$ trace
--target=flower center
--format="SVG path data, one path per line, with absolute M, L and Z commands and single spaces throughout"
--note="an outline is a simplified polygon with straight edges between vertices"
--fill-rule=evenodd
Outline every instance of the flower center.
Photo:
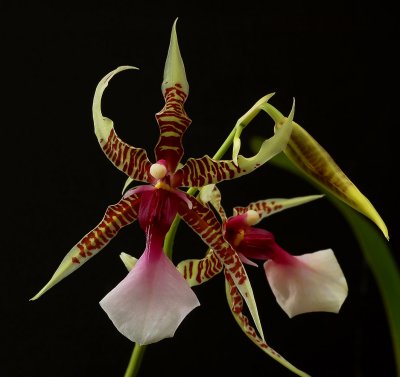
M 163 189 L 169 191 L 173 191 L 173 190 L 170 185 L 163 181 L 159 181 L 153 186 L 157 189 Z
M 154 164 L 150 167 L 150 175 L 156 179 L 161 179 L 165 177 L 167 173 L 167 169 L 165 165 L 161 163 L 161 161 Z
M 239 246 L 239 244 L 243 241 L 245 233 L 244 229 L 240 229 L 235 235 L 233 240 L 232 245 L 235 247 Z
M 260 217 L 258 213 L 257 212 L 253 210 L 250 210 L 246 212 L 246 219 L 245 219 L 247 224 L 251 226 L 256 224 L 260 221 Z

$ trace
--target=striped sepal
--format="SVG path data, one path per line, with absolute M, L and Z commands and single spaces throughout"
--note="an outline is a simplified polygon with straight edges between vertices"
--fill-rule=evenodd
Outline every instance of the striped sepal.
M 222 181 L 236 178 L 247 173 L 238 166 L 234 164 L 232 160 L 215 160 L 207 155 L 200 158 L 189 158 L 183 167 L 175 173 L 174 178 L 179 186 L 190 187 L 202 187 L 209 184 L 214 184 Z
M 167 163 L 167 169 L 172 172 L 174 172 L 183 155 L 184 151 L 182 144 L 182 137 L 191 122 L 184 109 L 184 103 L 188 95 L 180 88 L 182 88 L 181 84 L 177 83 L 172 87 L 165 88 L 165 106 L 156 116 L 157 121 L 160 128 L 160 137 L 155 148 L 155 152 L 156 160 L 165 160 Z
M 188 159 L 186 163 L 181 169 L 177 171 L 174 178 L 179 186 L 194 187 L 202 187 L 206 185 L 236 178 L 249 173 L 261 166 L 277 154 L 284 150 L 290 137 L 292 130 L 292 121 L 294 114 L 294 103 L 291 111 L 283 126 L 275 132 L 274 136 L 264 141 L 261 146 L 257 154 L 249 158 L 240 155 L 233 158 L 237 159 L 237 164 L 232 160 L 215 160 L 206 155 L 199 159 L 192 158 Z
M 304 377 L 309 375 L 295 367 L 274 350 L 262 339 L 258 336 L 254 328 L 250 324 L 248 318 L 243 313 L 243 299 L 230 274 L 226 269 L 225 272 L 225 283 L 227 300 L 232 313 L 236 321 L 246 336 L 264 352 L 268 355 L 293 372 L 300 376 Z
M 95 131 L 98 141 L 105 154 L 117 168 L 126 174 L 131 178 L 138 181 L 150 182 L 149 171 L 151 163 L 148 159 L 146 151 L 141 148 L 135 148 L 123 142 L 116 134 L 112 120 L 102 115 L 101 108 L 101 100 L 104 91 L 112 77 L 119 72 L 128 69 L 136 69 L 135 67 L 127 66 L 121 66 L 111 72 L 102 79 L 97 86 L 94 97 L 93 104 L 93 115 Z
M 193 229 L 214 252 L 217 257 L 221 262 L 226 270 L 230 273 L 234 282 L 241 294 L 244 298 L 247 305 L 258 330 L 261 336 L 263 337 L 262 329 L 252 288 L 248 277 L 244 267 L 238 255 L 224 239 L 221 225 L 215 216 L 214 212 L 191 196 L 187 195 L 187 197 L 192 203 L 192 210 L 186 206 L 179 207 L 179 213 L 184 221 Z
M 260 220 L 273 214 L 284 210 L 293 207 L 321 198 L 324 195 L 308 195 L 310 196 L 305 196 L 288 199 L 280 198 L 268 199 L 250 203 L 247 207 L 234 207 L 233 212 L 234 216 L 243 214 L 249 210 L 253 210 L 257 212 L 260 216 Z
M 188 283 L 191 287 L 199 285 L 209 280 L 215 276 L 223 270 L 223 266 L 220 260 L 210 248 L 206 255 L 203 259 L 190 259 L 181 261 L 177 266 L 177 268 Z
M 67 276 L 79 268 L 107 245 L 110 241 L 119 231 L 123 227 L 132 223 L 137 217 L 139 203 L 140 199 L 137 195 L 133 195 L 121 200 L 117 203 L 108 207 L 102 221 L 91 231 L 82 238 L 69 252 L 64 258 L 56 271 L 48 283 L 30 300 L 35 300 Z

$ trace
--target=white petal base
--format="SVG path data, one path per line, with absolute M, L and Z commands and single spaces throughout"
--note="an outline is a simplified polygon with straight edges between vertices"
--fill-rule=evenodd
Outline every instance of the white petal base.
M 347 282 L 332 250 L 328 249 L 316 252 L 294 257 L 292 264 L 279 264 L 269 259 L 264 265 L 265 272 L 269 283 L 278 303 L 287 314 L 291 318 L 296 315 L 304 313 L 321 311 L 337 313 L 342 305 L 347 296 L 348 291 Z
M 157 259 L 150 262 L 146 251 L 137 262 L 136 265 L 120 283 L 100 301 L 100 304 L 120 332 L 132 341 L 141 344 L 149 344 L 174 335 L 177 328 L 186 316 L 200 304 L 195 294 L 173 264 L 163 253 Z

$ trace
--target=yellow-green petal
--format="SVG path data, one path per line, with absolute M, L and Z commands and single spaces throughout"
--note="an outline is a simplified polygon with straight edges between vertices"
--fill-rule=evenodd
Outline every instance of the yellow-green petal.
M 239 118 L 235 126 L 235 133 L 233 141 L 233 149 L 232 158 L 235 164 L 237 164 L 237 160 L 241 145 L 240 136 L 243 130 L 255 117 L 262 109 L 261 105 L 267 102 L 275 93 L 270 93 L 263 97 L 254 104 L 251 109 L 248 110 L 243 116 Z
M 298 124 L 292 121 L 293 129 L 289 142 L 284 152 L 289 159 L 302 171 L 315 180 L 330 192 L 351 207 L 363 214 L 375 223 L 387 239 L 389 239 L 388 230 L 384 222 L 379 214 L 372 204 L 360 191 L 335 162 L 325 149 L 303 128 Z M 276 122 L 275 129 L 279 131 L 286 119 L 279 111 L 268 103 L 263 103 L 262 107 Z
M 288 117 L 284 119 L 282 126 L 277 129 L 274 136 L 264 141 L 261 146 L 257 154 L 249 158 L 239 155 L 237 159 L 238 165 L 242 170 L 247 171 L 252 171 L 257 167 L 263 164 L 279 153 L 287 147 L 287 144 L 290 140 L 293 128 L 293 120 L 295 108 L 295 101 L 293 101 L 292 109 Z M 259 105 L 263 108 L 269 104 L 265 101 Z
M 204 203 L 210 203 L 216 210 L 220 216 L 220 217 L 223 222 L 227 220 L 227 217 L 224 209 L 221 204 L 221 193 L 220 191 L 215 184 L 211 184 L 203 187 L 201 189 L 199 193 L 200 201 Z

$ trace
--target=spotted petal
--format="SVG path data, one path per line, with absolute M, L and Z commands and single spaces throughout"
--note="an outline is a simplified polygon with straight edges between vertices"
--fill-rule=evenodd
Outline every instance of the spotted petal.
M 215 254 L 212 249 L 209 249 L 205 257 L 201 259 L 190 259 L 181 261 L 177 266 L 178 270 L 188 283 L 191 287 L 199 285 L 209 280 L 215 276 L 223 270 L 223 265 L 220 260 Z
M 157 121 L 160 128 L 160 137 L 155 148 L 156 160 L 165 160 L 169 171 L 174 172 L 183 155 L 182 137 L 191 122 L 184 109 L 184 104 L 189 92 L 189 87 L 182 58 L 180 52 L 176 32 L 176 20 L 173 25 L 168 53 L 165 65 L 162 87 L 162 91 L 165 99 L 165 106 L 156 116 Z
M 387 238 L 389 237 L 387 228 L 381 217 L 372 204 L 358 189 L 344 173 L 324 148 L 303 128 L 298 124 L 293 121 L 293 130 L 288 145 L 284 151 L 286 155 L 298 168 L 320 184 L 341 200 L 373 221 Z M 265 102 L 262 106 L 265 111 L 273 118 L 276 123 L 275 129 L 279 129 L 286 119 L 279 111 L 269 104 Z
M 136 263 L 135 266 L 119 284 L 101 300 L 100 304 L 120 332 L 132 341 L 141 344 L 149 344 L 173 336 L 178 326 L 189 313 L 200 304 L 196 296 L 171 261 L 167 258 L 162 249 L 162 238 L 149 233 L 146 250 Z
M 131 178 L 138 181 L 150 182 L 149 171 L 151 164 L 148 159 L 146 150 L 139 148 L 135 148 L 122 141 L 116 134 L 112 120 L 102 115 L 101 106 L 101 102 L 104 91 L 112 77 L 123 70 L 132 69 L 137 69 L 136 67 L 128 66 L 121 66 L 107 74 L 98 84 L 95 93 L 93 103 L 93 115 L 95 131 L 99 144 L 106 155 L 117 168 L 126 174 Z
M 239 155 L 237 158 L 237 164 L 232 160 L 215 160 L 206 155 L 200 158 L 189 158 L 184 166 L 176 172 L 175 176 L 176 184 L 180 186 L 195 187 L 202 187 L 206 185 L 220 182 L 226 180 L 237 178 L 253 171 L 280 152 L 285 148 L 290 137 L 292 129 L 292 121 L 294 114 L 294 105 L 284 125 L 270 138 L 263 142 L 257 154 L 249 158 Z
M 304 204 L 306 203 L 323 197 L 323 195 L 308 195 L 310 196 L 305 196 L 287 199 L 283 198 L 277 198 L 262 200 L 255 202 L 250 203 L 247 207 L 234 207 L 233 212 L 234 216 L 243 214 L 250 210 L 254 210 L 258 213 L 260 217 L 260 221 L 264 218 L 289 208 Z
M 121 228 L 131 223 L 136 220 L 139 202 L 139 197 L 136 195 L 132 195 L 121 200 L 116 204 L 109 206 L 101 222 L 91 231 L 82 238 L 69 252 L 64 258 L 54 274 L 50 280 L 31 300 L 35 300 L 67 276 L 79 268 L 101 250 L 114 238 Z
M 205 205 L 196 200 L 194 197 L 188 195 L 188 199 L 193 203 L 191 209 L 186 206 L 182 206 L 179 210 L 179 214 L 182 218 L 203 240 L 214 252 L 217 257 L 221 262 L 226 270 L 230 273 L 235 284 L 244 298 L 251 314 L 257 329 L 263 338 L 263 333 L 253 292 L 249 279 L 242 263 L 238 255 L 225 240 L 222 232 L 221 225 L 216 218 L 214 213 Z
M 270 259 L 264 265 L 265 272 L 269 283 L 278 303 L 287 314 L 291 318 L 296 315 L 304 313 L 320 311 L 338 313 L 340 308 L 347 296 L 348 290 L 346 280 L 340 267 L 331 249 L 328 249 L 299 256 L 293 256 L 287 255 L 284 263 Z
M 247 337 L 265 353 L 296 374 L 305 377 L 309 375 L 295 367 L 267 344 L 264 340 L 259 337 L 254 329 L 250 324 L 248 319 L 243 312 L 243 299 L 231 276 L 228 272 L 225 272 L 225 284 L 227 300 L 233 316 L 240 327 Z

